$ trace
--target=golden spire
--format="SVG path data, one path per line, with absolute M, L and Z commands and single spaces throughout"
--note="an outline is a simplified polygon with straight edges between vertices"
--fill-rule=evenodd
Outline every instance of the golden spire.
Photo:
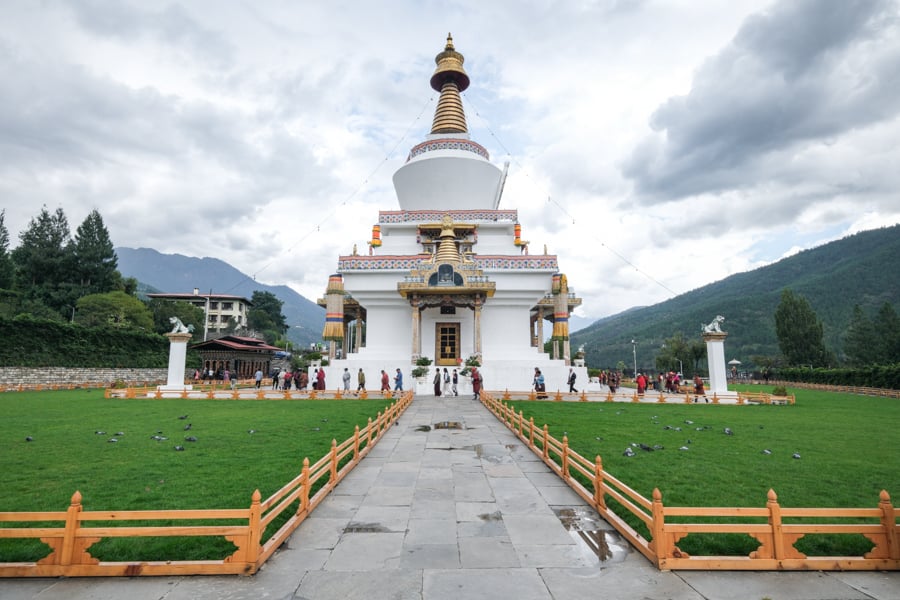
M 440 243 L 434 261 L 436 263 L 443 263 L 447 262 L 454 263 L 460 263 L 460 258 L 455 239 L 456 237 L 452 219 L 449 214 L 445 214 L 442 220 L 442 229 L 440 235 Z
M 441 92 L 435 114 L 431 134 L 453 133 L 467 133 L 467 125 L 460 95 L 469 85 L 469 79 L 463 67 L 464 59 L 463 55 L 455 51 L 451 35 L 448 33 L 445 49 L 435 57 L 436 69 L 430 80 L 431 87 L 436 91 Z

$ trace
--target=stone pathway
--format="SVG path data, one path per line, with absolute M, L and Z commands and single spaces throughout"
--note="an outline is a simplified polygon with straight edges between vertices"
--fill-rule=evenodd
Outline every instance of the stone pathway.
M 900 600 L 900 573 L 830 573 L 660 572 L 629 546 L 551 471 L 480 404 L 465 397 L 445 398 L 419 396 L 389 433 L 298 529 L 288 542 L 252 577 L 191 577 L 0 580 L 0 597 L 4 600 L 33 599 L 90 600 L 303 599 L 315 600 L 396 599 L 436 600 L 513 598 L 519 600 L 592 598 L 597 600 L 643 598 L 680 600 L 766 598 L 774 600 L 867 599 Z

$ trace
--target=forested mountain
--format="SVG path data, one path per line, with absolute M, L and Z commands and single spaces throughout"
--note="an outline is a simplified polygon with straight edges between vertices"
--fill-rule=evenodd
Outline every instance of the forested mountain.
M 777 356 L 779 352 L 775 332 L 774 315 L 782 290 L 787 288 L 806 298 L 823 324 L 827 348 L 840 358 L 843 353 L 843 338 L 856 304 L 871 316 L 887 301 L 896 306 L 900 301 L 900 224 L 891 227 L 863 232 L 795 255 L 756 270 L 735 275 L 652 306 L 627 311 L 601 320 L 571 335 L 573 350 L 584 344 L 588 366 L 609 368 L 621 361 L 630 366 L 633 360 L 631 339 L 636 340 L 637 368 L 655 370 L 655 357 L 665 340 L 681 330 L 687 339 L 699 339 L 701 324 L 709 323 L 717 314 L 725 317 L 724 329 L 729 335 L 725 342 L 726 360 L 737 359 L 748 365 L 753 355 Z
M 223 261 L 213 258 L 197 258 L 174 254 L 164 254 L 152 249 L 119 247 L 115 249 L 118 259 L 118 268 L 124 277 L 133 277 L 142 284 L 139 289 L 145 292 L 154 290 L 165 293 L 189 293 L 196 287 L 203 293 L 229 294 L 251 298 L 254 291 L 270 292 L 283 302 L 282 311 L 290 328 L 287 336 L 293 343 L 303 345 L 320 341 L 324 324 L 325 310 L 284 284 L 273 286 L 259 283 Z

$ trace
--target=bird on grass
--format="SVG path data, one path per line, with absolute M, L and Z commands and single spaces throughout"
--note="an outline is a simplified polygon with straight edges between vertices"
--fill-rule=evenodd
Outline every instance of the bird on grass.
M 31 436 L 26 436 L 25 439 L 26 442 L 30 442 L 33 441 L 33 437 Z
M 188 417 L 188 415 L 182 415 L 177 418 L 180 420 L 186 420 Z
M 108 443 L 117 443 L 119 440 L 117 438 L 113 437 L 108 440 Z
M 105 431 L 97 430 L 95 432 L 96 435 L 105 435 L 106 433 Z
M 679 450 L 684 451 L 690 450 L 688 446 L 683 446 L 679 448 Z
M 191 430 L 192 426 L 192 424 L 188 423 L 184 428 L 185 431 Z
M 198 441 L 196 437 L 192 436 L 186 436 L 184 439 L 189 442 L 194 442 Z
M 251 429 L 247 431 L 248 434 L 252 434 L 256 433 L 256 430 L 252 429 Z
M 796 459 L 800 459 L 801 457 L 802 456 L 798 453 L 793 453 L 792 456 L 792 458 Z
M 726 427 L 725 427 L 723 431 L 725 435 L 732 435 L 735 433 L 730 428 Z
M 762 454 L 766 455 L 770 455 L 772 454 L 771 450 L 767 449 L 764 449 L 762 452 Z
M 631 447 L 626 447 L 625 451 L 623 452 L 623 456 L 630 457 L 636 456 L 635 455 L 635 454 Z
M 185 449 L 184 447 L 180 445 L 176 445 L 174 448 L 175 451 L 184 451 Z
M 125 435 L 124 432 L 119 431 L 121 432 L 117 432 L 113 435 L 120 437 Z

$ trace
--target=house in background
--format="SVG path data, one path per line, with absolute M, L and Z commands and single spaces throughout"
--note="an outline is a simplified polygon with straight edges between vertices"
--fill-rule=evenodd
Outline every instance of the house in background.
M 148 293 L 147 298 L 187 302 L 203 310 L 206 316 L 206 321 L 203 325 L 203 339 L 207 340 L 210 336 L 219 337 L 227 328 L 232 317 L 239 328 L 244 330 L 247 326 L 247 315 L 253 305 L 251 301 L 244 297 L 224 294 L 201 294 L 198 288 L 194 288 L 193 293 Z

